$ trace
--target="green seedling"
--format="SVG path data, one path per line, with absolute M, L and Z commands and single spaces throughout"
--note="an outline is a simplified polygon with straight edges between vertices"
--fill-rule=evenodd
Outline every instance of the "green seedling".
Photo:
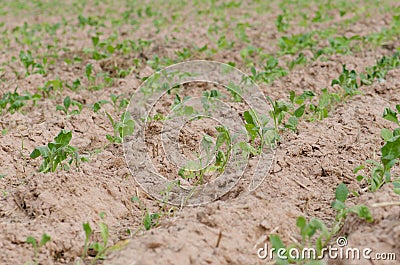
M 25 68 L 26 72 L 26 76 L 30 75 L 31 73 L 46 74 L 46 72 L 45 68 L 47 64 L 47 59 L 45 58 L 43 58 L 43 60 L 42 64 L 36 63 L 34 59 L 30 50 L 26 51 L 28 52 L 21 51 L 19 55 L 20 60 L 23 65 Z
M 32 100 L 35 106 L 37 100 L 41 98 L 41 96 L 37 94 L 31 95 L 30 93 L 26 92 L 22 95 L 20 95 L 17 91 L 17 87 L 12 93 L 10 92 L 5 93 L 0 100 L 0 115 L 2 114 L 4 110 L 11 113 L 15 113 L 15 112 L 20 110 L 23 106 L 25 106 L 27 101 Z
M 89 84 L 94 85 L 95 81 L 95 76 L 93 74 L 93 64 L 89 63 L 88 63 L 85 68 L 85 75 L 89 82 Z
M 189 59 L 193 56 L 192 55 L 191 51 L 187 48 L 183 48 L 182 51 L 176 51 L 175 54 L 177 55 L 178 59 L 178 61 L 184 61 Z
M 73 115 L 77 115 L 81 113 L 82 109 L 82 104 L 74 100 L 70 100 L 72 99 L 68 96 L 66 97 L 65 97 L 63 101 L 63 105 L 58 105 L 56 106 L 56 110 L 63 111 L 66 116 L 69 117 Z M 69 108 L 73 106 L 78 108 L 71 110 Z
M 308 106 L 307 102 L 305 101 L 311 101 L 314 96 L 315 98 L 315 96 L 314 92 L 307 90 L 302 93 L 303 94 L 297 95 L 296 95 L 294 91 L 290 91 L 289 94 L 290 104 L 287 104 L 288 108 L 287 112 L 290 116 L 284 126 L 284 127 L 293 131 L 296 131 L 299 120 L 305 113 L 305 111 Z
M 215 163 L 208 166 L 204 168 L 201 168 L 201 163 L 202 159 L 201 154 L 197 154 L 200 161 L 200 165 L 198 162 L 190 163 L 184 167 L 180 168 L 177 174 L 184 179 L 196 179 L 196 184 L 203 184 L 203 179 L 206 174 L 211 174 L 215 172 L 220 173 L 224 171 L 226 164 L 229 160 L 229 156 L 231 148 L 231 140 L 229 132 L 227 128 L 223 126 L 218 126 L 214 128 L 218 131 L 218 135 L 215 141 L 212 137 L 208 135 L 204 135 L 201 144 L 203 150 L 205 150 L 206 156 L 208 162 L 210 160 L 212 155 L 215 154 Z M 226 152 L 222 148 L 224 144 L 227 148 Z
M 286 9 L 283 9 L 283 14 L 279 14 L 276 21 L 275 22 L 276 27 L 278 32 L 284 32 L 288 30 L 289 28 L 289 23 L 290 17 Z
M 210 91 L 204 91 L 201 98 L 201 101 L 203 105 L 204 110 L 207 112 L 209 112 L 211 107 L 214 100 L 215 99 L 219 99 L 223 98 L 223 95 L 217 90 L 212 90 Z
M 140 208 L 143 213 L 143 219 L 142 221 L 143 227 L 146 231 L 150 230 L 150 229 L 158 226 L 160 218 L 162 217 L 162 212 L 156 213 L 150 213 L 143 203 L 140 200 L 137 196 L 135 196 L 131 198 L 131 201 L 134 202 L 138 203 Z M 141 227 L 138 229 L 142 229 Z
M 250 27 L 250 25 L 247 21 L 246 23 L 237 23 L 235 29 L 235 34 L 236 38 L 240 40 L 241 42 L 245 43 L 249 43 L 250 41 L 246 33 L 246 29 Z M 233 44 L 232 45 L 233 47 Z
M 243 92 L 239 85 L 237 85 L 232 82 L 230 82 L 226 88 L 231 94 L 234 102 L 240 102 L 242 101 L 242 97 L 240 96 Z
M 127 241 L 123 241 L 116 244 L 112 246 L 109 246 L 109 230 L 108 225 L 104 222 L 104 218 L 105 214 L 102 212 L 100 215 L 102 222 L 99 223 L 99 227 L 100 231 L 101 241 L 97 241 L 93 242 L 91 240 L 92 234 L 93 236 L 93 231 L 89 223 L 83 223 L 83 229 L 85 233 L 85 237 L 84 248 L 82 255 L 82 259 L 86 258 L 90 249 L 95 252 L 94 258 L 90 262 L 91 265 L 95 264 L 99 260 L 104 260 L 109 252 L 122 249 L 127 243 Z
M 251 67 L 251 75 L 252 73 L 251 79 L 255 81 L 262 81 L 268 84 L 272 82 L 277 79 L 287 75 L 288 73 L 285 69 L 279 66 L 278 63 L 279 63 L 277 59 L 273 57 L 270 57 L 267 61 L 262 71 L 258 71 L 253 67 Z
M 129 101 L 123 94 L 119 95 L 111 94 L 110 96 L 112 104 L 113 104 L 114 108 L 115 111 L 119 111 L 125 108 L 129 105 Z M 119 99 L 119 104 L 118 102 Z
M 195 113 L 193 106 L 185 106 L 187 105 L 183 104 L 191 98 L 190 96 L 185 96 L 182 100 L 181 97 L 177 94 L 175 94 L 174 102 L 171 106 L 171 108 L 174 112 L 175 115 L 184 116 L 190 116 Z
M 128 112 L 124 112 L 121 117 L 121 121 L 115 121 L 110 114 L 106 112 L 106 114 L 110 121 L 114 130 L 114 136 L 107 134 L 106 137 L 111 143 L 122 143 L 124 137 L 132 135 L 134 131 L 134 121 L 131 117 L 130 113 Z
M 269 101 L 272 106 L 272 110 L 269 111 L 269 116 L 273 119 L 275 131 L 277 135 L 278 137 L 281 130 L 281 126 L 283 123 L 283 121 L 290 108 L 290 105 L 286 102 L 282 101 L 274 100 L 267 96 L 267 100 Z
M 344 90 L 341 94 L 341 98 L 344 99 L 347 97 L 352 96 L 359 93 L 358 89 L 359 85 L 358 86 L 357 79 L 358 75 L 355 70 L 348 71 L 350 70 L 346 69 L 346 65 L 343 65 L 342 73 L 340 75 L 338 79 L 334 79 L 331 83 L 331 86 L 338 85 Z
M 342 226 L 345 219 L 349 213 L 353 213 L 357 214 L 359 218 L 363 219 L 368 222 L 372 222 L 373 220 L 371 213 L 368 207 L 364 205 L 347 206 L 345 203 L 348 197 L 349 193 L 347 186 L 343 182 L 337 186 L 335 193 L 335 200 L 332 204 L 332 208 L 336 210 L 336 222 L 332 229 L 332 235 L 336 234 Z
M 289 70 L 293 70 L 293 68 L 297 65 L 302 65 L 306 64 L 307 60 L 307 59 L 304 54 L 305 53 L 299 53 L 297 57 L 293 60 L 288 63 L 288 66 Z
M 300 231 L 301 240 L 286 247 L 278 235 L 270 235 L 270 239 L 272 246 L 275 249 L 274 254 L 279 249 L 286 249 L 285 253 L 279 257 L 275 255 L 276 264 L 283 265 L 294 264 L 324 264 L 317 259 L 321 256 L 323 250 L 330 242 L 335 235 L 339 232 L 343 225 L 344 221 L 349 213 L 355 213 L 360 218 L 368 222 L 372 222 L 373 219 L 369 208 L 364 205 L 347 206 L 344 202 L 348 199 L 349 192 L 345 184 L 342 183 L 337 186 L 335 193 L 335 200 L 332 204 L 332 208 L 336 210 L 336 217 L 331 229 L 321 220 L 317 218 L 314 218 L 307 222 L 306 218 L 302 217 L 297 218 L 296 224 Z M 309 256 L 302 259 L 294 259 L 288 253 L 303 253 L 304 248 L 311 249 L 315 249 L 315 252 L 309 252 Z
M 306 49 L 306 48 L 311 49 L 317 44 L 316 40 L 313 39 L 313 35 L 316 33 L 313 32 L 309 33 L 301 34 L 289 36 L 282 36 L 282 37 L 278 39 L 279 46 L 281 51 L 280 50 L 280 54 L 295 54 L 300 51 Z
M 32 261 L 25 263 L 26 265 L 30 265 L 34 264 L 35 265 L 39 265 L 39 255 L 40 249 L 46 245 L 46 243 L 50 241 L 51 239 L 51 237 L 45 233 L 44 233 L 39 243 L 33 236 L 28 236 L 25 242 L 31 244 L 34 250 L 34 257 Z
M 320 91 L 322 92 L 319 96 L 319 100 L 317 105 L 311 104 L 310 105 L 310 110 L 312 114 L 312 116 L 308 119 L 311 121 L 317 120 L 321 120 L 327 117 L 329 112 L 333 107 L 336 104 L 340 102 L 340 96 L 336 93 L 331 93 L 325 88 Z
M 79 78 L 78 78 L 74 80 L 71 85 L 67 84 L 66 85 L 70 90 L 75 92 L 75 91 L 79 90 L 81 86 L 81 82 Z
M 93 109 L 96 114 L 99 110 L 100 110 L 102 105 L 110 103 L 109 101 L 105 100 L 101 100 L 96 102 L 95 102 L 93 106 Z
M 77 148 L 70 145 L 69 144 L 72 138 L 72 132 L 64 129 L 55 137 L 53 142 L 51 142 L 44 146 L 40 146 L 35 148 L 30 155 L 31 159 L 35 159 L 42 155 L 43 161 L 41 165 L 40 164 L 39 172 L 47 173 L 48 172 L 55 172 L 59 165 L 65 170 L 68 170 L 74 161 L 77 168 L 79 168 L 80 162 L 88 162 L 88 158 L 79 156 Z
M 47 81 L 43 87 L 39 87 L 38 90 L 41 91 L 44 97 L 49 97 L 52 91 L 56 91 L 61 94 L 63 91 L 63 82 L 59 79 L 53 79 L 55 80 L 51 80 Z
M 357 180 L 360 181 L 364 180 L 367 182 L 369 189 L 373 192 L 378 190 L 386 183 L 392 183 L 395 187 L 395 192 L 400 194 L 399 186 L 400 184 L 400 178 L 397 176 L 392 176 L 391 169 L 397 164 L 400 157 L 400 127 L 398 127 L 392 131 L 383 127 L 381 134 L 382 137 L 385 142 L 381 149 L 381 157 L 380 162 L 372 160 L 367 160 L 366 163 L 373 165 L 370 175 L 357 175 Z M 397 112 L 389 108 L 385 108 L 383 115 L 383 118 L 390 121 L 394 123 L 398 126 L 400 126 L 400 123 L 397 116 L 400 111 L 400 104 L 396 106 Z M 360 165 L 354 169 L 354 174 L 361 170 L 365 168 L 365 165 Z
M 371 85 L 375 80 L 382 82 L 384 81 L 387 74 L 389 70 L 395 69 L 400 67 L 400 52 L 396 52 L 392 57 L 388 57 L 384 56 L 381 59 L 377 60 L 376 64 L 374 66 L 366 68 L 366 73 L 364 73 L 360 74 L 361 82 L 361 84 L 367 85 Z

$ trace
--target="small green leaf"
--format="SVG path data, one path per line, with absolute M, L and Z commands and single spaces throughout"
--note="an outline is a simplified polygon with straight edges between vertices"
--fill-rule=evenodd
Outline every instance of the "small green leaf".
M 395 193 L 400 195 L 400 182 L 393 182 L 394 190 Z
M 335 192 L 335 198 L 339 201 L 344 203 L 348 196 L 349 192 L 347 186 L 343 183 L 342 183 L 338 185 Z
M 45 245 L 45 244 L 51 240 L 51 237 L 45 233 L 42 235 L 42 236 L 39 247 L 41 247 Z
M 34 237 L 30 236 L 28 236 L 26 240 L 26 243 L 30 243 L 35 249 L 37 246 L 37 241 Z
M 131 197 L 131 202 L 140 202 L 140 200 L 138 196 L 135 196 Z
M 83 223 L 83 227 L 85 234 L 86 241 L 87 239 L 88 241 L 91 236 L 92 234 L 92 229 L 89 223 Z
M 68 109 L 69 109 L 69 108 L 71 104 L 71 100 L 69 96 L 67 96 L 66 98 L 65 96 L 63 103 L 65 108 Z
M 360 165 L 356 167 L 353 171 L 354 175 L 355 174 L 359 171 L 365 168 L 365 165 Z
M 336 200 L 332 203 L 332 208 L 336 210 L 342 210 L 346 208 L 345 204 L 342 201 Z
M 245 120 L 247 124 L 251 124 L 255 126 L 257 125 L 256 121 L 253 114 L 252 115 L 251 111 L 245 111 L 243 114 Z
M 54 138 L 55 143 L 56 143 L 60 144 L 64 146 L 68 145 L 70 141 L 72 138 L 72 132 L 68 130 L 62 129 L 58 135 Z
M 357 181 L 361 181 L 366 178 L 364 177 L 366 176 L 360 175 L 358 175 L 356 178 Z
M 393 134 L 392 131 L 388 130 L 390 129 L 382 128 L 381 133 L 381 137 L 386 141 L 391 140 L 389 139 L 393 138 Z
M 39 146 L 34 149 L 30 155 L 31 158 L 34 159 L 40 156 L 43 156 L 45 158 L 49 156 L 50 154 L 50 149 L 46 146 Z
M 306 106 L 307 105 L 303 105 L 301 106 L 294 111 L 294 116 L 298 118 L 300 118 L 304 113 Z
M 102 237 L 104 247 L 106 247 L 108 243 L 109 231 L 108 227 L 105 223 L 101 222 L 99 224 L 101 237 Z
M 372 214 L 371 213 L 368 207 L 364 205 L 355 205 L 349 209 L 350 211 L 356 213 L 360 218 L 364 219 L 368 222 L 372 222 L 373 220 Z
M 297 218 L 296 222 L 297 228 L 298 226 L 301 230 L 302 232 L 303 230 L 306 226 L 307 222 L 305 218 L 301 216 Z
M 391 109 L 389 108 L 385 108 L 383 115 L 383 119 L 384 117 L 385 119 L 393 122 L 397 124 L 398 125 L 400 125 L 397 117 L 397 113 Z
M 144 226 L 146 230 L 150 230 L 152 226 L 152 222 L 151 217 L 148 211 L 147 210 L 143 221 Z

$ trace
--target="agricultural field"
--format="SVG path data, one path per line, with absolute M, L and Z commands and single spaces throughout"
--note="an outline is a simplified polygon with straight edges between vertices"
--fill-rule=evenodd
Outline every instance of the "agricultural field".
M 312 1 L 185 0 L 157 1 L 92 0 L 44 1 L 2 0 L 0 7 L 0 264 L 279 264 L 400 264 L 400 119 L 400 2 L 393 0 Z M 293 257 L 289 255 L 311 247 L 320 255 L 329 246 L 363 249 L 369 248 L 375 259 L 317 258 Z M 286 250 L 282 256 L 262 257 L 272 248 Z M 197 80 L 190 82 L 159 83 L 165 72 L 171 80 Z M 176 134 L 165 130 L 179 121 L 183 124 Z M 198 107 L 208 114 L 220 114 L 220 119 L 201 116 Z M 200 164 L 177 165 L 183 157 Z M 163 177 L 163 183 L 153 182 L 154 172 Z M 190 72 L 192 68 L 206 76 L 198 79 Z M 386 254 L 386 260 L 378 260 L 374 253 Z M 183 198 L 175 195 L 182 189 L 188 192 Z M 212 77 L 216 72 L 224 76 Z M 168 152 L 175 147 L 179 152 Z

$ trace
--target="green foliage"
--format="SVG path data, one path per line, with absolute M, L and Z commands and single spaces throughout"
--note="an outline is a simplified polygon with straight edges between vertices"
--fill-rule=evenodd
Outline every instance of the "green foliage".
M 338 79 L 334 79 L 331 84 L 332 86 L 337 85 L 338 85 L 342 88 L 344 93 L 343 92 L 341 96 L 343 99 L 349 96 L 352 96 L 359 93 L 358 89 L 359 85 L 358 86 L 357 79 L 358 75 L 355 70 L 348 71 L 350 70 L 346 69 L 346 65 L 343 65 L 343 69 Z
M 366 68 L 366 73 L 364 73 L 360 75 L 362 85 L 363 84 L 368 85 L 372 84 L 376 79 L 380 82 L 384 81 L 388 71 L 400 67 L 400 52 L 396 52 L 393 56 L 390 57 L 384 56 L 378 60 L 374 66 Z
M 288 13 L 286 9 L 283 9 L 283 14 L 279 14 L 275 22 L 276 27 L 278 32 L 284 32 L 288 30 L 289 26 L 290 15 Z
M 357 214 L 359 218 L 366 220 L 368 222 L 372 222 L 373 220 L 370 210 L 364 205 L 357 205 L 349 207 L 345 203 L 348 197 L 349 193 L 347 186 L 342 183 L 337 186 L 335 193 L 335 200 L 332 204 L 332 208 L 336 210 L 336 218 L 330 230 L 327 225 L 321 220 L 317 218 L 313 218 L 307 222 L 306 218 L 301 216 L 297 218 L 296 224 L 300 231 L 301 241 L 297 243 L 285 246 L 278 235 L 270 235 L 270 240 L 273 248 L 277 251 L 279 249 L 285 249 L 285 258 L 283 259 L 279 258 L 275 253 L 275 257 L 276 264 L 280 264 L 285 265 L 294 263 L 299 264 L 319 264 L 317 258 L 321 256 L 323 250 L 330 242 L 333 236 L 337 234 L 343 225 L 345 219 L 349 213 L 353 213 Z M 293 253 L 302 253 L 304 248 L 310 249 L 311 248 L 315 249 L 315 253 L 309 252 L 310 256 L 303 259 L 293 259 L 289 254 L 293 248 L 297 250 Z
M 335 193 L 335 196 L 336 200 L 332 203 L 332 207 L 337 211 L 336 220 L 339 224 L 341 224 L 349 213 L 354 213 L 358 215 L 361 219 L 365 219 L 368 222 L 372 222 L 373 220 L 372 216 L 367 206 L 363 205 L 357 205 L 349 207 L 345 205 L 345 201 L 347 200 L 349 193 L 347 186 L 342 183 L 337 186 Z M 334 231 L 335 233 L 338 231 Z
M 85 235 L 84 247 L 82 255 L 82 259 L 88 256 L 88 250 L 93 250 L 95 253 L 94 257 L 91 261 L 90 265 L 96 264 L 97 260 L 104 260 L 109 252 L 121 249 L 127 242 L 120 242 L 112 246 L 109 246 L 109 229 L 108 225 L 104 222 L 104 218 L 105 214 L 101 211 L 100 216 L 102 221 L 98 224 L 100 232 L 101 241 L 92 241 L 93 232 L 94 232 L 89 223 L 84 223 L 83 228 Z
M 51 80 L 47 81 L 43 87 L 39 87 L 38 90 L 42 92 L 43 96 L 48 97 L 49 97 L 52 91 L 56 91 L 60 93 L 63 91 L 63 82 L 59 79 L 53 79 L 55 80 Z
M 252 77 L 251 75 L 252 80 L 257 81 L 261 81 L 269 84 L 278 78 L 284 77 L 288 74 L 287 70 L 286 70 L 278 65 L 278 59 L 274 58 L 275 57 L 270 57 L 267 61 L 262 71 L 257 71 L 253 66 L 251 69 Z
M 115 111 L 120 111 L 124 108 L 125 108 L 129 105 L 129 101 L 126 97 L 125 99 L 125 95 L 121 94 L 120 95 L 110 94 L 110 98 L 113 105 Z M 101 104 L 103 104 L 106 102 L 104 101 L 101 102 L 105 102 Z M 119 100 L 119 104 L 118 102 Z
M 2 114 L 4 110 L 8 112 L 13 113 L 20 110 L 22 107 L 26 105 L 27 101 L 32 100 L 35 106 L 36 101 L 41 98 L 41 96 L 37 94 L 31 95 L 30 93 L 26 92 L 25 91 L 24 95 L 20 95 L 15 88 L 14 92 L 8 92 L 4 94 L 0 100 L 0 115 Z
M 121 117 L 120 121 L 115 121 L 110 114 L 106 112 L 106 114 L 112 125 L 114 132 L 114 136 L 107 134 L 106 137 L 110 142 L 115 143 L 122 143 L 124 137 L 132 135 L 134 131 L 134 121 L 131 117 L 130 113 L 128 112 L 124 112 Z
M 36 73 L 41 74 L 46 74 L 46 70 L 45 68 L 47 64 L 47 59 L 43 58 L 42 64 L 36 62 L 32 55 L 31 51 L 29 49 L 27 52 L 21 51 L 19 55 L 19 58 L 26 71 L 26 76 L 27 76 L 33 73 L 36 74 Z
M 74 80 L 71 85 L 67 84 L 66 85 L 70 90 L 75 92 L 75 91 L 79 90 L 81 86 L 81 82 L 79 78 L 78 78 Z
M 32 261 L 25 263 L 26 265 L 30 264 L 39 265 L 39 255 L 40 249 L 46 245 L 46 243 L 50 241 L 51 239 L 51 237 L 45 233 L 44 233 L 39 243 L 37 240 L 37 239 L 32 236 L 28 236 L 25 242 L 31 244 L 34 250 L 34 257 Z
M 201 144 L 202 149 L 206 152 L 206 157 L 207 161 L 210 161 L 212 157 L 211 156 L 215 154 L 215 163 L 208 166 L 204 168 L 201 168 L 201 157 L 200 159 L 200 163 L 190 163 L 179 169 L 178 175 L 184 179 L 196 179 L 196 184 L 203 184 L 203 179 L 205 174 L 219 173 L 223 172 L 229 159 L 229 156 L 231 148 L 231 138 L 228 129 L 224 126 L 217 126 L 215 128 L 218 133 L 216 139 L 207 134 L 203 135 L 203 138 Z M 202 154 L 195 154 L 199 157 Z M 223 146 L 227 146 L 224 151 Z
M 315 33 L 311 31 L 311 33 L 300 34 L 289 36 L 283 36 L 277 40 L 281 51 L 279 52 L 282 54 L 295 54 L 298 52 L 307 48 L 311 49 L 316 43 L 316 39 L 315 41 L 313 37 Z
M 29 156 L 33 159 L 38 158 L 40 155 L 43 159 L 43 161 L 39 168 L 39 172 L 47 173 L 48 172 L 55 172 L 58 166 L 61 166 L 64 170 L 68 170 L 72 163 L 75 162 L 76 167 L 79 168 L 79 164 L 81 161 L 86 162 L 88 158 L 79 156 L 77 148 L 69 145 L 72 138 L 72 132 L 64 129 L 55 137 L 53 142 L 51 142 L 44 146 L 40 146 L 35 148 Z
M 102 105 L 109 103 L 110 103 L 109 101 L 105 100 L 100 100 L 96 102 L 95 102 L 93 106 L 93 109 L 96 114 L 99 110 L 100 110 Z
M 82 109 L 82 104 L 74 100 L 70 100 L 72 99 L 68 96 L 66 97 L 65 97 L 63 101 L 63 105 L 58 105 L 56 106 L 56 110 L 63 111 L 66 116 L 69 117 L 73 115 L 77 115 L 81 113 Z M 76 109 L 70 110 L 71 105 L 72 106 L 78 107 Z
M 147 231 L 153 228 L 158 226 L 161 219 L 164 215 L 171 215 L 173 207 L 168 210 L 165 208 L 168 201 L 169 192 L 176 183 L 172 181 L 172 183 L 168 185 L 163 195 L 164 198 L 162 202 L 161 201 L 162 205 L 161 210 L 157 212 L 151 213 L 140 200 L 137 196 L 132 197 L 131 200 L 133 202 L 138 203 L 140 208 L 143 213 L 143 217 L 142 222 L 143 228 Z M 140 226 L 138 230 L 139 230 L 143 229 Z
M 400 127 L 396 127 L 393 131 L 382 127 L 381 135 L 384 141 L 384 144 L 381 149 L 381 157 L 380 162 L 372 160 L 367 160 L 366 163 L 373 166 L 369 175 L 357 175 L 357 180 L 360 181 L 364 180 L 368 185 L 369 189 L 373 192 L 378 190 L 386 183 L 392 183 L 395 187 L 395 192 L 400 193 L 398 187 L 400 180 L 399 176 L 392 176 L 391 169 L 398 163 L 400 156 Z M 400 111 L 400 104 L 396 105 L 396 110 L 392 110 L 391 108 L 385 108 L 383 114 L 383 118 L 394 123 L 398 126 L 400 126 L 400 123 L 398 119 L 398 115 Z M 354 174 L 361 170 L 365 168 L 365 165 L 361 165 L 354 169 Z
M 314 116 L 310 117 L 311 122 L 312 121 L 317 120 L 321 120 L 327 117 L 329 112 L 333 107 L 336 104 L 340 102 L 340 96 L 336 93 L 331 93 L 325 88 L 320 91 L 322 92 L 319 96 L 318 105 L 310 104 L 310 109 Z

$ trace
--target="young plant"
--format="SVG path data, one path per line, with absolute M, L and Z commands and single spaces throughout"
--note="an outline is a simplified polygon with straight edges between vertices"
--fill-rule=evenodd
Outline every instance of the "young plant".
M 68 96 L 66 97 L 65 97 L 63 101 L 63 105 L 58 105 L 56 106 L 56 110 L 63 111 L 66 116 L 69 117 L 73 115 L 77 115 L 81 113 L 82 109 L 82 104 L 74 100 L 70 100 L 72 99 Z M 71 105 L 72 106 L 78 107 L 76 109 L 70 110 Z
M 309 119 L 310 121 L 321 120 L 327 117 L 329 112 L 333 107 L 333 106 L 339 102 L 340 102 L 340 96 L 336 93 L 331 93 L 325 88 L 324 88 L 319 96 L 319 100 L 317 105 L 311 104 L 310 105 L 310 110 L 312 114 L 310 118 Z
M 35 73 L 42 74 L 46 74 L 46 72 L 45 68 L 47 63 L 47 59 L 45 57 L 43 60 L 43 64 L 36 63 L 34 59 L 30 50 L 26 51 L 28 52 L 21 51 L 19 55 L 20 60 L 23 65 L 25 68 L 26 72 L 26 76 L 29 76 L 32 72 Z
M 38 90 L 41 91 L 44 97 L 49 97 L 52 91 L 56 91 L 61 94 L 63 90 L 63 82 L 59 79 L 53 79 L 55 80 L 51 80 L 47 81 L 43 87 L 39 87 Z
M 109 101 L 105 100 L 100 100 L 96 102 L 95 102 L 93 106 L 93 111 L 96 113 L 100 110 L 102 105 L 109 103 L 110 103 Z
M 201 144 L 203 150 L 205 150 L 207 160 L 210 160 L 211 156 L 215 154 L 215 163 L 208 166 L 204 168 L 201 168 L 201 158 L 200 163 L 196 162 L 192 164 L 189 164 L 179 169 L 178 174 L 180 176 L 184 179 L 196 179 L 196 184 L 203 184 L 203 179 L 205 175 L 216 173 L 214 172 L 220 173 L 224 171 L 226 164 L 229 160 L 229 156 L 231 148 L 231 140 L 230 136 L 229 131 L 225 126 L 218 126 L 214 128 L 218 131 L 218 135 L 215 141 L 212 137 L 208 135 L 204 135 Z M 226 150 L 222 149 L 224 144 L 226 146 Z M 202 155 L 198 154 L 196 155 L 199 157 Z
M 395 192 L 400 194 L 400 180 L 399 176 L 392 176 L 391 169 L 397 164 L 400 157 L 400 127 L 397 127 L 392 131 L 388 129 L 384 128 L 381 131 L 381 136 L 385 142 L 381 150 L 381 161 L 367 160 L 366 163 L 373 165 L 370 176 L 366 175 L 358 175 L 356 180 L 360 181 L 365 180 L 367 183 L 370 190 L 374 192 L 381 188 L 385 183 L 393 183 Z M 398 126 L 400 126 L 400 123 L 397 116 L 400 111 L 400 103 L 396 107 L 397 112 L 389 108 L 385 108 L 383 115 L 383 118 L 390 121 L 394 123 Z M 365 165 L 360 165 L 354 169 L 354 173 L 356 173 L 360 170 L 365 168 Z
M 349 213 L 354 213 L 369 223 L 373 221 L 369 208 L 364 205 L 347 206 L 344 202 L 348 199 L 349 192 L 345 184 L 342 183 L 337 186 L 335 193 L 335 200 L 332 204 L 332 208 L 336 210 L 336 217 L 331 229 L 320 219 L 314 218 L 307 222 L 306 218 L 302 217 L 297 218 L 296 224 L 300 231 L 301 241 L 290 245 L 286 247 L 278 235 L 270 235 L 270 239 L 272 246 L 275 249 L 274 254 L 279 249 L 285 249 L 284 255 L 280 257 L 275 255 L 276 260 L 276 264 L 282 265 L 286 265 L 294 263 L 299 264 L 325 264 L 317 260 L 321 257 L 321 255 L 323 250 L 330 242 L 335 235 L 339 232 L 343 225 L 344 221 Z M 292 257 L 289 253 L 303 253 L 304 248 L 311 249 L 315 249 L 315 252 L 308 252 L 310 256 L 297 259 Z
M 117 111 L 117 110 L 120 111 L 122 109 L 126 108 L 129 104 L 129 100 L 126 98 L 125 98 L 123 94 L 120 95 L 110 94 L 111 101 L 114 107 L 114 110 Z M 119 98 L 120 100 L 118 104 L 118 102 Z
M 335 200 L 332 204 L 332 208 L 336 210 L 336 214 L 335 223 L 332 229 L 331 235 L 337 234 L 342 226 L 345 219 L 349 213 L 353 213 L 357 214 L 359 218 L 366 220 L 368 222 L 372 222 L 373 220 L 372 216 L 368 207 L 364 205 L 355 205 L 350 207 L 345 204 L 349 194 L 349 191 L 347 187 L 343 182 L 337 186 L 335 193 Z
M 79 156 L 77 148 L 70 145 L 69 144 L 72 138 L 72 132 L 64 129 L 55 137 L 53 142 L 51 142 L 44 146 L 40 146 L 35 148 L 30 155 L 31 159 L 35 159 L 42 155 L 43 161 L 41 165 L 40 164 L 39 172 L 47 173 L 48 172 L 55 172 L 58 167 L 59 166 L 65 170 L 68 170 L 74 161 L 77 168 L 79 168 L 80 162 L 85 162 L 89 160 L 85 157 Z
M 302 94 L 298 95 L 293 91 L 289 92 L 290 105 L 288 105 L 289 108 L 288 113 L 290 116 L 287 121 L 284 127 L 293 131 L 296 131 L 299 120 L 305 113 L 305 111 L 308 105 L 307 105 L 306 101 L 311 101 L 312 99 L 315 95 L 315 93 L 309 90 L 305 90 Z
M 290 16 L 285 8 L 284 10 L 283 8 L 283 14 L 279 14 L 276 21 L 275 22 L 276 27 L 278 32 L 284 32 L 288 30 L 289 28 L 289 24 Z
M 358 75 L 356 71 L 354 69 L 350 71 L 346 69 L 346 65 L 343 65 L 343 69 L 338 79 L 334 79 L 331 83 L 331 86 L 338 85 L 344 90 L 341 94 L 341 98 L 342 100 L 346 98 L 346 97 L 350 97 L 354 95 L 359 93 L 358 89 L 359 85 L 358 86 L 357 79 Z
M 278 60 L 274 57 L 270 57 L 267 61 L 262 71 L 257 71 L 253 66 L 251 69 L 252 76 L 250 77 L 255 81 L 262 81 L 268 84 L 271 83 L 278 78 L 284 77 L 288 74 L 287 70 L 286 70 L 278 65 Z
M 27 101 L 32 100 L 36 105 L 36 101 L 41 98 L 41 96 L 37 94 L 32 95 L 27 92 L 24 93 L 24 95 L 20 95 L 17 91 L 17 87 L 12 93 L 10 92 L 5 93 L 1 99 L 0 100 L 0 113 L 1 115 L 4 109 L 8 112 L 13 113 L 20 110 L 23 106 L 25 106 Z
M 103 211 L 100 215 L 102 220 L 99 224 L 100 231 L 101 241 L 97 241 L 93 242 L 91 240 L 92 234 L 93 236 L 93 231 L 89 223 L 84 223 L 83 228 L 85 233 L 85 237 L 84 248 L 82 255 L 82 259 L 86 258 L 89 250 L 93 250 L 95 253 L 93 258 L 90 263 L 91 265 L 96 264 L 97 261 L 101 259 L 105 259 L 108 253 L 112 251 L 122 249 L 126 245 L 127 241 L 123 241 L 116 244 L 112 246 L 109 246 L 109 230 L 108 226 L 104 221 L 104 215 Z
M 26 243 L 28 243 L 32 245 L 34 252 L 34 257 L 32 261 L 25 263 L 25 265 L 39 265 L 39 253 L 41 248 L 46 245 L 46 243 L 50 241 L 51 239 L 51 237 L 45 233 L 44 233 L 39 243 L 33 236 L 28 236 L 26 240 Z
M 132 203 L 133 202 L 137 202 L 138 203 L 140 208 L 143 213 L 143 219 L 142 221 L 144 229 L 147 231 L 157 226 L 160 218 L 161 218 L 162 214 L 161 212 L 159 213 L 150 213 L 143 203 L 140 200 L 137 196 L 135 196 L 131 198 Z M 141 226 L 138 231 L 143 229 L 141 228 Z
M 130 113 L 128 112 L 124 112 L 121 117 L 121 121 L 115 121 L 110 114 L 106 112 L 106 114 L 112 125 L 114 132 L 114 136 L 107 134 L 106 137 L 111 143 L 122 143 L 124 137 L 132 135 L 134 131 L 134 121 L 131 117 Z

